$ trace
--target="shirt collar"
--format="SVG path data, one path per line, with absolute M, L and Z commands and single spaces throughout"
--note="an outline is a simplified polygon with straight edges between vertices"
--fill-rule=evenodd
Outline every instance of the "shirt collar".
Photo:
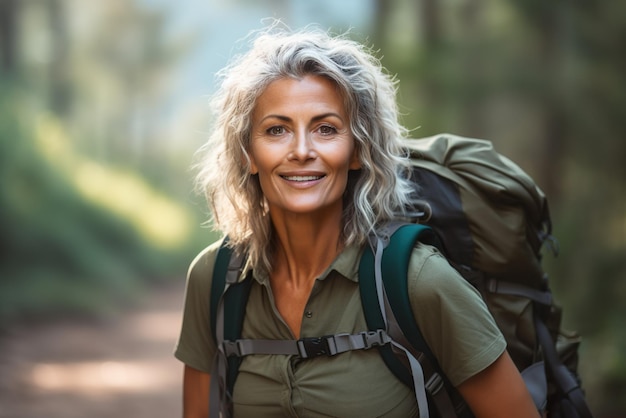
M 354 282 L 358 282 L 358 269 L 363 247 L 358 245 L 350 245 L 345 248 L 335 259 L 327 269 L 320 275 L 319 279 L 322 280 L 326 279 L 332 271 L 335 271 L 345 278 Z M 269 275 L 265 272 L 253 273 L 253 278 L 261 284 L 269 283 Z M 247 260 L 239 278 L 238 281 L 244 280 L 252 270 L 251 262 Z
M 333 270 L 336 271 L 344 277 L 354 282 L 358 282 L 358 269 L 363 247 L 355 245 L 350 245 L 343 250 L 336 258 L 326 271 L 319 277 L 323 279 L 327 277 Z

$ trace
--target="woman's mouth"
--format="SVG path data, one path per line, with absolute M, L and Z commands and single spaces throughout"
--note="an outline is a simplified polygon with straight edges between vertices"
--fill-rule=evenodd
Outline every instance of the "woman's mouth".
M 299 175 L 294 175 L 292 176 L 281 176 L 285 179 L 289 181 L 300 182 L 315 181 L 320 179 L 324 177 L 325 176 L 319 175 L 320 176 L 312 175 L 303 175 L 305 176 Z

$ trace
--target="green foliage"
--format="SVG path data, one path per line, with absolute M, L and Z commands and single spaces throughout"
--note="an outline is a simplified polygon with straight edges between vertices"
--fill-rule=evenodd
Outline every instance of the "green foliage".
M 3 250 L 0 256 L 0 324 L 18 317 L 46 317 L 52 314 L 91 314 L 100 315 L 113 312 L 122 303 L 131 302 L 146 282 L 183 276 L 192 250 L 187 244 L 176 250 L 165 250 L 155 247 L 145 240 L 130 221 L 114 214 L 86 200 L 59 170 L 40 154 L 36 146 L 33 132 L 34 116 L 14 89 L 3 84 L 0 99 L 0 231 L 0 246 Z

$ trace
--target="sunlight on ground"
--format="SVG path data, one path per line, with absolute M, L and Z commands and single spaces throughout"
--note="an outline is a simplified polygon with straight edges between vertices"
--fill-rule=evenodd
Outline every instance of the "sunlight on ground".
M 35 365 L 31 372 L 31 381 L 38 389 L 57 391 L 70 391 L 75 393 L 94 394 L 109 392 L 137 392 L 156 391 L 172 384 L 172 374 L 162 372 L 153 362 L 129 362 L 107 361 L 103 362 L 56 363 L 42 364 Z
M 180 329 L 183 288 L 178 286 L 149 289 L 140 304 L 119 316 L 105 321 L 59 320 L 31 327 L 22 327 L 0 337 L 3 359 L 0 363 L 0 418 L 48 417 L 53 418 L 112 418 L 168 418 L 180 416 L 183 366 L 173 355 L 174 345 Z
M 178 330 L 180 329 L 181 315 L 179 311 L 171 312 L 151 312 L 138 315 L 132 318 L 129 322 L 136 336 L 146 340 L 157 341 L 169 341 L 174 342 L 178 336 Z
M 94 397 L 104 396 L 112 394 L 134 394 L 157 393 L 175 390 L 180 385 L 182 368 L 172 354 L 180 325 L 181 318 L 179 310 L 160 310 L 139 312 L 126 318 L 115 334 L 98 344 L 97 357 L 93 359 L 87 359 L 90 351 L 83 350 L 80 359 L 69 357 L 67 361 L 45 361 L 32 364 L 25 377 L 29 384 L 37 389 L 52 393 L 69 393 Z M 100 358 L 99 349 L 110 350 L 111 354 L 108 358 Z M 76 334 L 66 339 L 73 345 L 77 345 Z M 116 345 L 124 343 L 130 346 L 120 351 Z M 92 339 L 92 334 L 85 334 L 83 338 Z

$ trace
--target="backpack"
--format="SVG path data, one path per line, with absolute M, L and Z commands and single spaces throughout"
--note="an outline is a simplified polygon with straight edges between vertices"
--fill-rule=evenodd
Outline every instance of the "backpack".
M 577 372 L 579 335 L 560 330 L 561 309 L 554 303 L 546 275 L 541 266 L 542 248 L 547 243 L 556 255 L 556 241 L 551 234 L 551 222 L 546 197 L 530 177 L 514 163 L 494 150 L 491 142 L 445 134 L 405 142 L 412 161 L 411 178 L 415 187 L 415 223 L 396 223 L 385 226 L 370 237 L 370 245 L 364 250 L 359 269 L 359 283 L 363 308 L 369 329 L 357 335 L 339 335 L 288 341 L 240 340 L 251 279 L 238 281 L 245 257 L 228 246 L 226 237 L 218 253 L 214 269 L 210 303 L 211 331 L 220 349 L 211 383 L 211 413 L 219 404 L 223 414 L 228 415 L 229 399 L 242 357 L 251 354 L 294 354 L 305 358 L 322 355 L 334 355 L 349 350 L 377 348 L 390 370 L 402 381 L 415 389 L 421 418 L 431 415 L 442 417 L 473 417 L 472 413 L 443 373 L 414 320 L 408 296 L 406 279 L 411 250 L 417 241 L 437 246 L 461 275 L 479 290 L 507 342 L 507 350 L 523 377 L 539 411 L 550 417 L 585 418 L 592 416 L 586 403 Z

